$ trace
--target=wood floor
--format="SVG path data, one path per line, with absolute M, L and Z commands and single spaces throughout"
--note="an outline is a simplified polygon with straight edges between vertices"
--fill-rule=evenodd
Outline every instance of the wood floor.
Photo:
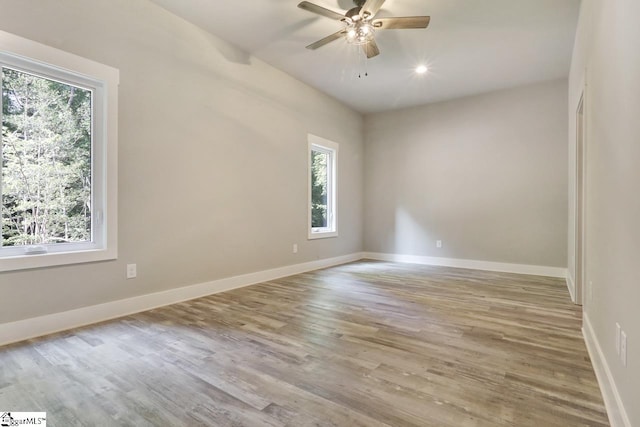
M 0 411 L 46 411 L 49 426 L 367 426 L 453 426 L 606 426 L 608 422 L 596 380 L 580 331 L 580 309 L 571 304 L 563 280 L 437 267 L 364 261 L 278 280 L 159 309 L 113 321 L 0 349 Z

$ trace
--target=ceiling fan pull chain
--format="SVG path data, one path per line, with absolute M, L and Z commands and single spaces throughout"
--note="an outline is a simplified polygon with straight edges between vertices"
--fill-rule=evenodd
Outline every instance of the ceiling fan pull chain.
M 365 78 L 368 75 L 367 70 L 367 60 L 366 56 L 363 52 L 362 50 L 357 47 L 356 46 L 357 49 L 359 61 L 359 66 L 360 70 L 364 70 L 364 74 Z M 359 78 L 362 78 L 362 71 L 359 71 Z
M 364 59 L 365 76 L 366 78 L 368 75 L 368 59 Z

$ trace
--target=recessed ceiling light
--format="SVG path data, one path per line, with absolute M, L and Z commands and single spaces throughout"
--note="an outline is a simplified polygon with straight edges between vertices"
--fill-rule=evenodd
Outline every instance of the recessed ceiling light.
M 415 72 L 418 74 L 423 74 L 427 73 L 428 69 L 429 68 L 425 65 L 420 65 L 416 67 Z

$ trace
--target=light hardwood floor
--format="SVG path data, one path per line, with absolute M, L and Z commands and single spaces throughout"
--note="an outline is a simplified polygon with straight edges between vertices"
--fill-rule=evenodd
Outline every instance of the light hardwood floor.
M 556 279 L 436 267 L 364 261 L 281 279 L 15 345 L 0 348 L 0 410 L 47 412 L 50 426 L 367 426 L 455 426 L 604 426 L 608 424 L 597 382 L 580 332 L 580 308 L 571 304 L 563 281 Z

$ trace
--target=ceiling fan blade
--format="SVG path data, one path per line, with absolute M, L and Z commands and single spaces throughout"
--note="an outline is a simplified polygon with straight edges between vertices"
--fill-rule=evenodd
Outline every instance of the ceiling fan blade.
M 375 40 L 372 39 L 372 40 L 367 43 L 363 45 L 363 49 L 366 55 L 369 59 L 374 57 L 380 54 L 380 51 Z
M 334 11 L 315 4 L 311 3 L 307 1 L 303 1 L 297 5 L 298 7 L 307 11 L 326 17 L 336 20 L 341 20 L 346 17 L 342 14 Z
M 375 19 L 373 22 L 374 28 L 379 29 L 418 29 L 427 28 L 430 22 L 430 16 L 414 16 L 412 17 L 399 17 L 385 18 Z
M 371 17 L 375 16 L 381 8 L 385 0 L 367 0 L 365 4 L 362 7 L 360 14 L 361 16 L 365 17 L 365 15 Z
M 330 35 L 307 46 L 306 47 L 307 49 L 314 50 L 340 38 L 345 36 L 346 35 L 346 31 L 345 30 L 341 30 L 337 32 Z

